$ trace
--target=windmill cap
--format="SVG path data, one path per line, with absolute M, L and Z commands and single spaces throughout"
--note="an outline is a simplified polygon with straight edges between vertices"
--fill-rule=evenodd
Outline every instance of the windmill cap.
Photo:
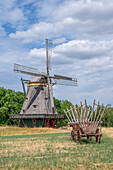
M 46 76 L 48 75 L 44 72 L 41 72 L 41 75 Z

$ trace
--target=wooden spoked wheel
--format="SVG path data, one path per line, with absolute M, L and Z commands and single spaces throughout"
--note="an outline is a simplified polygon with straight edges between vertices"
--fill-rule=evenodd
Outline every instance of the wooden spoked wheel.
M 76 135 L 74 130 L 71 131 L 71 136 L 72 140 L 75 140 L 76 139 Z

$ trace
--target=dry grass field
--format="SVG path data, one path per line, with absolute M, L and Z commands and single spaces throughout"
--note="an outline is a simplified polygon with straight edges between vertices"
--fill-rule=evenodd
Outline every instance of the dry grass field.
M 0 136 L 8 136 L 19 135 L 23 135 L 38 134 L 44 134 L 49 133 L 47 134 L 54 133 L 60 133 L 64 132 L 65 134 L 65 131 L 61 131 L 60 129 L 58 130 L 59 129 L 47 128 L 40 128 L 42 127 L 38 128 L 34 127 L 35 128 L 28 128 L 26 127 L 22 128 L 15 126 L 2 126 L 4 127 L 0 127 Z
M 7 127 L 1 127 L 0 130 L 0 169 L 6 169 L 10 170 L 15 169 L 20 169 L 18 170 L 24 169 L 28 170 L 33 169 L 44 169 L 44 170 L 48 169 L 52 170 L 63 169 L 61 170 L 68 169 L 70 170 L 75 169 L 103 169 L 101 170 L 113 169 L 113 139 L 111 133 L 113 133 L 113 128 L 103 128 L 103 135 L 102 139 L 101 144 L 96 143 L 94 138 L 90 142 L 83 138 L 81 145 L 76 142 L 72 141 L 70 137 L 70 133 L 63 133 L 64 131 L 47 128 L 29 128 Z
M 70 128 L 64 128 L 66 129 L 62 128 L 57 129 L 49 128 L 40 128 L 42 127 L 38 128 L 34 127 L 35 128 L 28 128 L 26 127 L 22 128 L 15 126 L 1 126 L 0 129 L 0 136 L 9 136 L 20 135 L 24 135 L 39 134 L 44 134 L 48 133 L 46 134 L 55 133 L 65 133 L 70 130 L 68 129 Z M 108 137 L 112 137 L 113 139 L 113 127 L 109 127 L 107 128 L 103 127 L 102 129 L 102 133 L 107 135 Z
M 108 137 L 112 137 L 113 139 L 113 127 L 109 127 L 107 128 L 103 127 L 102 129 L 102 133 L 107 135 Z

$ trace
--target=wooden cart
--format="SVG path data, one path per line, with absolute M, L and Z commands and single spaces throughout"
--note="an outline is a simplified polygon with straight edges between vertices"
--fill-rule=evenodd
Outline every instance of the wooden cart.
M 98 101 L 98 104 L 95 104 L 95 100 L 94 98 L 93 106 L 92 108 L 87 106 L 86 100 L 85 99 L 85 104 L 80 103 L 80 108 L 77 104 L 74 108 L 74 106 L 69 109 L 66 110 L 65 113 L 69 121 L 69 126 L 72 127 L 71 136 L 74 141 L 76 138 L 77 137 L 79 143 L 81 143 L 81 137 L 87 137 L 87 139 L 91 139 L 93 135 L 96 139 L 96 142 L 100 143 L 101 137 L 102 137 L 101 128 L 102 121 L 101 120 L 103 115 L 106 108 L 107 107 L 103 107 L 103 104 L 100 106 Z

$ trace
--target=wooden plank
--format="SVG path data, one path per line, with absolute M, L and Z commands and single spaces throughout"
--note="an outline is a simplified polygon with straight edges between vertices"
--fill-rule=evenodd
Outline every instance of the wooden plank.
M 103 111 L 98 122 L 97 123 L 95 129 L 95 131 L 101 121 L 101 119 L 104 113 L 106 108 L 108 107 L 106 106 Z
M 74 106 L 72 107 L 75 114 L 80 125 L 80 120 L 77 113 L 76 108 Z
M 92 110 L 89 108 L 88 115 L 89 116 L 88 121 L 90 121 L 91 115 L 90 111 Z
M 87 103 L 85 98 L 85 105 L 86 115 L 87 125 L 88 127 L 88 121 L 87 108 Z
M 91 129 L 92 131 L 92 122 L 94 109 L 95 103 L 95 99 L 94 99 L 92 112 L 91 113 L 91 127 L 90 125 Z
M 82 114 L 83 126 L 84 127 L 86 127 L 85 120 L 85 118 L 83 108 L 82 102 L 80 102 L 81 106 Z
M 97 115 L 99 104 L 99 100 L 97 106 L 96 111 L 94 117 L 94 127 L 95 127 L 95 120 Z M 94 129 L 95 129 L 95 128 L 94 128 Z
M 73 123 L 73 119 L 70 113 L 70 110 L 67 109 L 67 111 Z
M 71 109 L 70 109 L 72 113 L 73 117 L 75 121 L 76 123 L 77 121 L 75 117 L 75 115 L 73 111 L 73 108 L 70 106 Z
M 97 122 L 101 113 L 102 107 L 103 109 L 103 104 L 102 104 L 100 109 L 95 123 L 97 124 Z
M 71 121 L 66 111 L 64 110 L 65 113 L 69 121 L 70 123 Z
M 78 113 L 80 121 L 80 126 L 83 127 L 84 126 L 83 123 L 80 111 L 79 112 L 79 108 L 77 104 L 76 105 L 76 106 Z

